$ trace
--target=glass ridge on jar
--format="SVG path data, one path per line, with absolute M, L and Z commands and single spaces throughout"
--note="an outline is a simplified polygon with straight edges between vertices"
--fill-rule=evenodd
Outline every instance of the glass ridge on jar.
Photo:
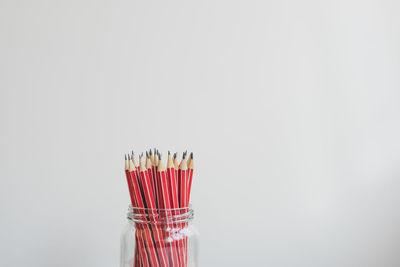
M 129 206 L 127 217 L 128 221 L 121 235 L 121 244 L 120 267 L 198 267 L 198 231 L 193 225 L 193 221 L 194 213 L 191 207 L 175 209 L 148 209 Z

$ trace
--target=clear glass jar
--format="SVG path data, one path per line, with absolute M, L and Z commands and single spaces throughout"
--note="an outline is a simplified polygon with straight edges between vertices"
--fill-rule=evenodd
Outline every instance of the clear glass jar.
M 192 208 L 168 209 L 147 209 L 137 208 L 130 206 L 127 216 L 128 222 L 121 235 L 121 244 L 120 267 L 199 267 L 197 254 L 198 246 L 198 233 L 192 222 L 194 214 Z

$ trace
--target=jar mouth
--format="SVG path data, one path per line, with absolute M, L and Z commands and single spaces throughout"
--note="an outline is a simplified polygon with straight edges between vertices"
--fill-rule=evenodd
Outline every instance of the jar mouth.
M 136 223 L 141 223 L 160 224 L 169 223 L 174 222 L 172 223 L 188 222 L 192 220 L 194 216 L 194 214 L 191 204 L 187 207 L 183 208 L 167 209 L 160 209 L 140 208 L 129 205 L 127 219 Z

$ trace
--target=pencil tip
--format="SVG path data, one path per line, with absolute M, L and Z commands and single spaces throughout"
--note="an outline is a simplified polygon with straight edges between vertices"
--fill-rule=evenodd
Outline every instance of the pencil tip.
M 125 153 L 124 157 L 125 155 L 125 160 L 127 160 L 127 155 Z

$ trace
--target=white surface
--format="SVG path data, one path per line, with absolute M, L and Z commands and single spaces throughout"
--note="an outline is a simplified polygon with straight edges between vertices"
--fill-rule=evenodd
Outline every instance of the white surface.
M 0 266 L 63 267 L 102 267 L 119 266 L 119 232 L 123 228 L 128 195 L 123 169 L 123 154 L 132 148 L 137 151 L 156 146 L 166 153 L 167 149 L 182 151 L 186 148 L 195 152 L 197 166 L 193 188 L 193 202 L 196 213 L 196 223 L 201 232 L 201 266 L 346 267 L 400 267 L 400 212 L 398 206 L 400 199 L 400 104 L 400 32 L 399 1 L 103 1 L 1 0 L 0 5 L 0 178 Z

